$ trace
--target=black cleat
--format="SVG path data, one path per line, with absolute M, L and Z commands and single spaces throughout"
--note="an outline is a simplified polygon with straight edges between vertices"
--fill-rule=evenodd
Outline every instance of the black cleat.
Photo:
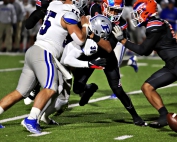
M 80 98 L 79 105 L 82 106 L 83 106 L 88 103 L 89 99 L 91 98 L 94 93 L 95 92 L 97 92 L 95 91 L 99 88 L 98 87 L 95 83 L 90 83 L 92 84 L 88 85 L 88 87 L 82 95 L 81 100 Z
M 134 119 L 134 124 L 138 126 L 147 126 L 148 125 L 144 120 L 143 121 L 141 117 L 137 117 L 139 118 Z
M 168 125 L 166 118 L 167 117 L 162 117 L 164 118 L 160 117 L 159 119 L 150 123 L 149 124 L 150 127 L 155 128 L 161 128 Z

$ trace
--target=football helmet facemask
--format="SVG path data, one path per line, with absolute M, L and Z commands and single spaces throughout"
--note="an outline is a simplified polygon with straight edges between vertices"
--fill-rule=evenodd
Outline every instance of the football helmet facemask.
M 157 13 L 157 4 L 155 0 L 138 0 L 134 3 L 133 7 L 133 11 L 131 13 L 131 23 L 135 26 L 133 27 L 141 26 L 142 23 L 148 20 L 148 18 L 156 15 Z
M 125 1 L 123 0 L 103 0 L 103 14 L 109 18 L 111 22 L 117 22 L 120 18 L 123 12 L 123 10 L 125 6 Z

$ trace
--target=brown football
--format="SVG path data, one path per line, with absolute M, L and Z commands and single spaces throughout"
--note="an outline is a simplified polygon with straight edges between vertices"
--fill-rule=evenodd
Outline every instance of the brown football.
M 176 132 L 177 132 L 177 114 L 175 113 L 168 113 L 167 118 L 168 124 L 171 129 Z

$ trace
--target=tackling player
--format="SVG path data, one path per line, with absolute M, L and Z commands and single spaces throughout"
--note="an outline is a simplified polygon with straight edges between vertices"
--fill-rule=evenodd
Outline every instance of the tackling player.
M 157 89 L 164 86 L 168 85 L 176 81 L 177 79 L 177 43 L 174 32 L 170 24 L 165 20 L 158 18 L 156 18 L 157 12 L 157 4 L 155 0 L 138 0 L 134 3 L 133 7 L 133 11 L 131 13 L 132 17 L 131 21 L 134 26 L 136 27 L 141 26 L 145 26 L 146 28 L 146 37 L 147 37 L 143 42 L 142 44 L 138 45 L 134 43 L 133 43 L 125 38 L 124 37 L 120 28 L 121 27 L 115 27 L 114 32 L 116 38 L 127 48 L 131 50 L 140 55 L 144 55 L 146 56 L 150 55 L 153 50 L 156 51 L 160 58 L 165 62 L 165 66 L 161 69 L 157 71 L 148 78 L 144 83 L 141 88 L 144 94 L 151 105 L 158 111 L 160 115 L 158 119 L 154 121 L 149 124 L 150 127 L 159 128 L 167 125 L 167 120 L 166 116 L 168 113 L 168 111 L 164 105 L 162 99 L 156 90 Z
M 0 114 L 1 114 L 17 102 L 26 97 L 33 88 L 38 79 L 43 89 L 37 94 L 37 95 L 30 113 L 28 117 L 24 119 L 23 123 L 22 123 L 25 128 L 29 131 L 33 133 L 42 133 L 37 122 L 37 119 L 41 111 L 44 107 L 47 102 L 56 92 L 59 85 L 58 80 L 57 68 L 53 62 L 52 58 L 60 58 L 63 51 L 63 43 L 68 33 L 69 33 L 76 44 L 81 45 L 84 43 L 86 36 L 86 27 L 83 27 L 81 31 L 77 25 L 79 17 L 79 13 L 80 13 L 78 8 L 82 6 L 82 0 L 74 1 L 67 0 L 63 3 L 60 1 L 52 1 L 47 9 L 47 13 L 44 19 L 43 25 L 41 27 L 37 35 L 37 39 L 33 46 L 28 49 L 25 55 L 25 61 L 23 69 L 16 90 L 15 90 L 1 99 L 0 104 Z M 88 19 L 83 16 L 81 19 L 81 25 L 88 24 Z
M 120 77 L 117 59 L 115 54 L 113 51 L 109 54 L 100 48 L 98 48 L 98 52 L 89 58 L 84 56 L 85 57 L 83 57 L 79 59 L 87 60 L 98 57 L 105 58 L 107 58 L 107 64 L 104 70 L 106 76 L 108 80 L 108 82 L 112 90 L 120 100 L 124 106 L 131 115 L 133 119 L 135 125 L 141 126 L 145 126 L 147 125 L 141 118 L 137 113 L 130 99 L 127 95 L 123 89 L 120 81 Z M 79 103 L 82 107 L 83 106 L 88 103 L 89 99 L 94 94 L 86 91 L 84 92 L 84 89 L 87 88 L 86 83 L 91 74 L 92 74 L 93 70 L 87 69 L 76 69 L 74 76 L 74 78 L 73 91 L 77 94 L 79 94 L 83 92 L 81 99 Z M 126 27 L 127 26 L 126 21 L 121 18 L 121 21 L 119 21 L 124 5 L 124 1 L 120 0 L 115 0 L 117 1 L 111 1 L 107 2 L 106 0 L 107 7 L 105 7 L 107 12 L 111 12 L 111 16 L 113 16 L 112 18 L 110 17 L 114 28 L 115 25 L 119 25 L 124 29 L 124 36 L 128 37 L 127 36 Z M 90 38 L 94 40 L 97 44 L 99 42 L 100 38 L 93 33 L 99 32 L 97 28 L 93 30 L 97 30 L 93 32 L 89 32 Z M 107 40 L 111 43 L 111 47 L 114 49 L 114 47 L 116 47 L 117 42 L 113 34 L 111 34 L 108 38 Z

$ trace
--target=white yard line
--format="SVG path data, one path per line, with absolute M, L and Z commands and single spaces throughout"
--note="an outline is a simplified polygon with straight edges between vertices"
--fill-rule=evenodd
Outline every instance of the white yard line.
M 123 140 L 133 137 L 133 135 L 124 135 L 122 136 L 120 136 L 113 139 L 115 140 Z
M 36 137 L 49 134 L 52 132 L 43 132 L 39 134 L 34 134 L 28 135 L 26 136 L 31 136 Z
M 22 70 L 22 68 L 10 68 L 8 69 L 0 69 L 0 72 L 6 72 L 13 71 Z
M 26 115 L 23 115 L 15 117 L 5 119 L 1 120 L 0 119 L 0 123 L 1 123 L 17 120 L 22 119 L 28 116 L 28 114 L 24 114 Z M 110 98 L 110 96 L 106 96 L 102 97 L 95 99 L 90 100 L 89 103 L 92 103 L 100 101 L 105 100 Z M 128 92 L 127 94 L 129 95 L 142 93 L 142 91 L 141 90 L 137 90 L 137 91 Z M 173 84 L 169 85 L 158 89 L 170 88 L 168 87 L 173 87 L 177 86 L 177 84 Z M 79 106 L 79 103 L 75 103 L 77 104 L 72 104 L 67 107 L 71 108 Z

